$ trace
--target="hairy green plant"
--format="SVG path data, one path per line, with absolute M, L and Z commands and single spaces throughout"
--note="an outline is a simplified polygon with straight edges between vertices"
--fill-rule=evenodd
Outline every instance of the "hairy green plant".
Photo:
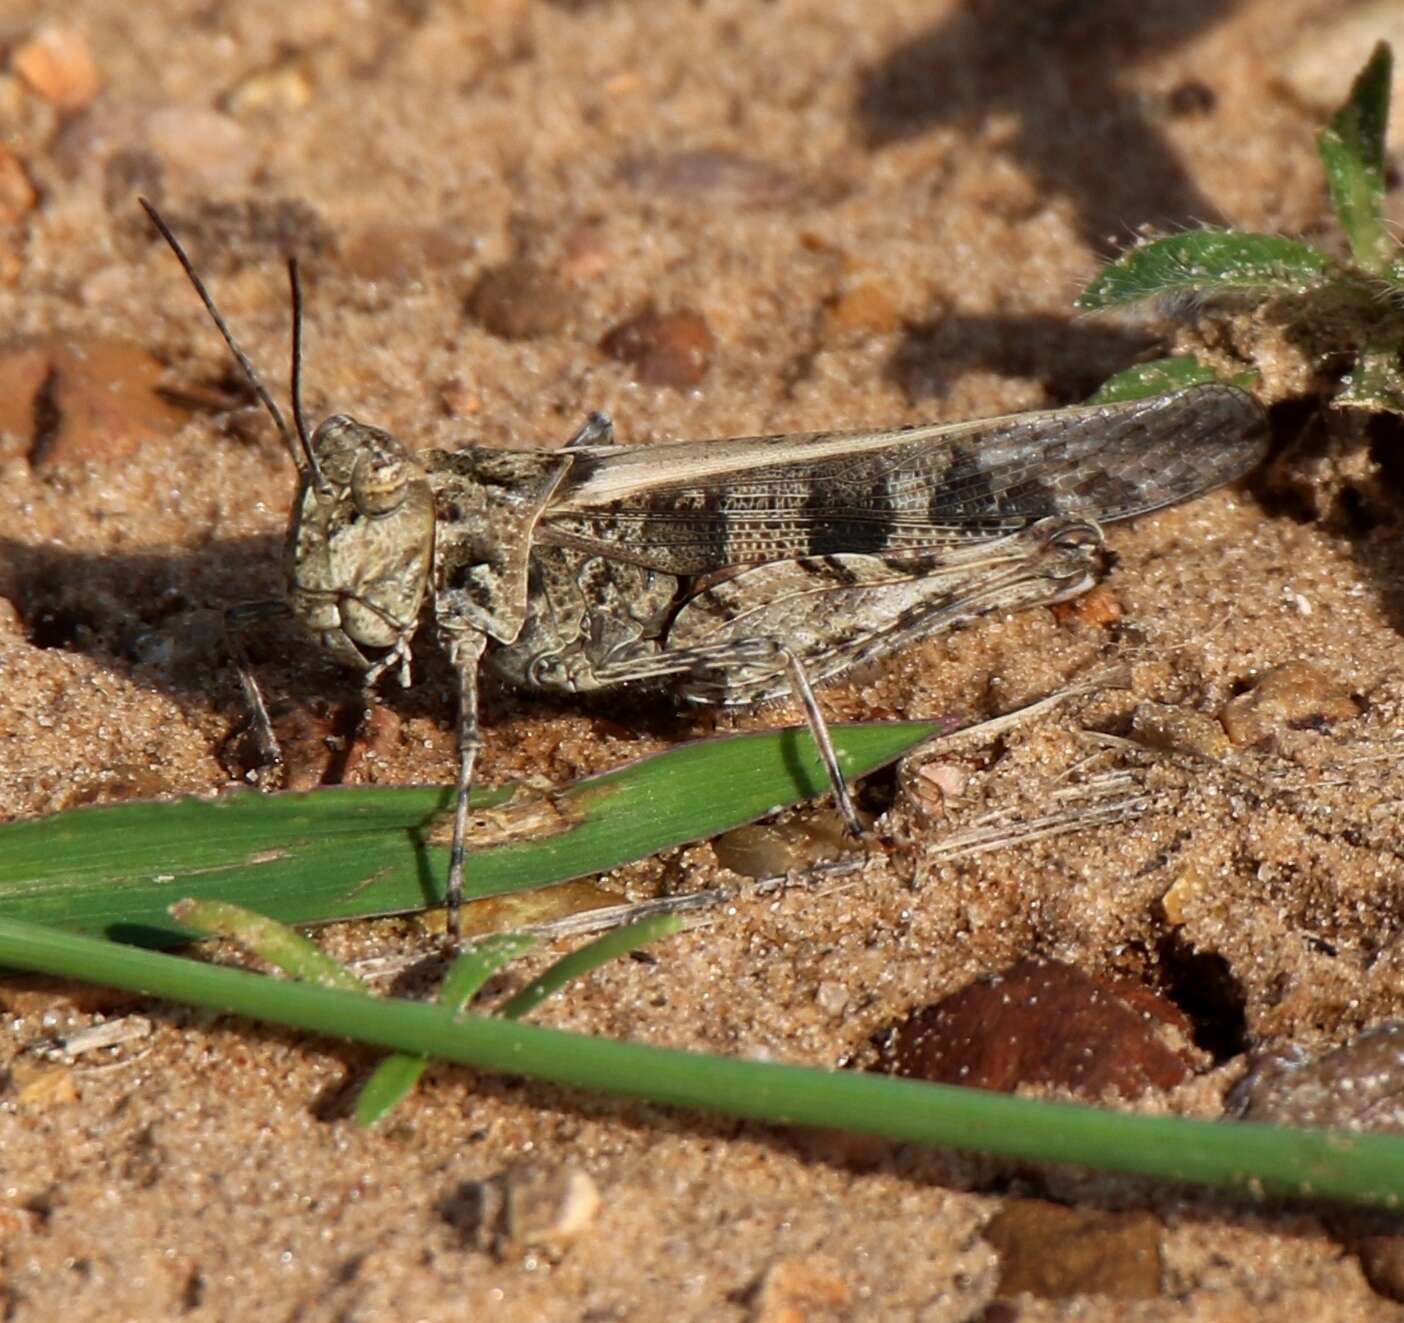
M 1302 327 L 1314 321 L 1329 326 L 1330 346 L 1351 356 L 1334 401 L 1337 406 L 1404 413 L 1404 376 L 1399 359 L 1404 343 L 1404 251 L 1387 231 L 1383 217 L 1385 136 L 1391 91 L 1392 57 L 1388 44 L 1381 42 L 1356 78 L 1348 97 L 1316 139 L 1332 207 L 1346 238 L 1349 257 L 1336 257 L 1299 239 L 1227 229 L 1200 228 L 1141 242 L 1106 266 L 1076 301 L 1080 309 L 1099 310 L 1164 296 L 1187 296 L 1207 300 L 1228 296 L 1279 305 L 1283 319 Z M 1160 390 L 1195 380 L 1196 361 L 1181 357 L 1130 371 L 1158 368 L 1169 384 L 1153 387 Z M 1136 387 L 1123 373 L 1103 388 L 1123 391 L 1108 398 L 1126 398 Z

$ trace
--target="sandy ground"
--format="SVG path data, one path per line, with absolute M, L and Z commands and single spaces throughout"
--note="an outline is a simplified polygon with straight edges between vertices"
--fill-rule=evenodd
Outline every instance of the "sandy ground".
M 994 5 L 876 1 L 301 4 L 0 4 L 0 116 L 11 160 L 0 162 L 0 323 L 5 327 L 0 484 L 0 816 L 23 817 L 139 793 L 209 793 L 227 784 L 239 703 L 214 642 L 222 606 L 275 591 L 291 470 L 174 264 L 136 216 L 135 193 L 158 194 L 255 361 L 279 383 L 287 355 L 286 247 L 306 260 L 308 412 L 350 411 L 422 446 L 558 444 L 591 407 L 611 411 L 624 441 L 947 419 L 1079 401 L 1104 377 L 1184 333 L 1146 316 L 1071 317 L 1070 299 L 1136 227 L 1228 219 L 1247 228 L 1325 236 L 1328 218 L 1311 138 L 1320 115 L 1282 88 L 1284 72 L 1337 5 L 1301 2 Z M 1379 1319 L 1399 1317 L 1325 1215 L 907 1150 L 847 1155 L 774 1133 L 437 1068 L 385 1132 L 359 1133 L 343 1108 L 373 1055 L 222 1018 L 91 1001 L 9 980 L 1 1057 L 14 1068 L 0 1103 L 0 1310 L 7 1319 L 391 1319 Z M 988 620 L 825 694 L 835 718 L 997 714 L 1114 664 L 1133 686 L 1060 711 L 959 762 L 962 794 L 944 804 L 896 789 L 883 852 L 841 890 L 751 902 L 542 1008 L 543 1022 L 663 1044 L 831 1065 L 903 1014 L 1032 954 L 1174 993 L 1202 1031 L 1201 1077 L 1143 1106 L 1216 1116 L 1248 1049 L 1290 1041 L 1315 1050 L 1401 1012 L 1398 718 L 1404 695 L 1404 535 L 1364 433 L 1302 487 L 1260 480 L 1113 532 L 1112 618 L 1037 610 Z M 1155 1216 L 1160 1273 L 1144 1298 L 999 1296 L 1002 1264 L 982 1229 L 1013 1193 Z M 711 730 L 778 718 L 654 717 L 639 731 L 622 705 L 578 709 L 490 694 L 482 779 L 572 778 Z M 1267 719 L 1266 739 L 1206 756 L 1090 746 L 1084 731 L 1125 736 L 1146 703 L 1198 715 L 1200 732 L 1272 668 L 1303 660 L 1318 668 L 1307 698 L 1333 720 Z M 473 1231 L 474 1184 L 521 1166 L 586 1171 L 603 1194 L 596 1220 L 564 1254 L 486 1246 Z M 1133 821 L 948 862 L 935 845 L 988 811 L 1036 817 L 1058 791 L 1113 772 L 1155 792 L 1154 809 Z M 362 772 L 383 781 L 445 781 L 453 775 L 449 698 L 432 674 Z M 600 349 L 608 332 L 649 309 L 700 316 L 705 372 L 664 364 L 661 385 Z M 154 1022 L 141 1043 L 81 1059 L 48 1090 L 21 1087 L 38 1040 L 136 1009 Z M 275 641 L 260 654 L 274 697 L 316 734 L 346 682 Z M 715 880 L 713 851 L 700 846 L 616 880 L 637 895 Z M 425 941 L 410 925 L 382 923 L 327 935 L 343 956 Z M 1302 394 L 1312 365 L 1263 350 L 1265 401 Z M 49 23 L 49 65 L 16 59 Z M 1290 402 L 1276 415 L 1284 444 L 1302 430 Z

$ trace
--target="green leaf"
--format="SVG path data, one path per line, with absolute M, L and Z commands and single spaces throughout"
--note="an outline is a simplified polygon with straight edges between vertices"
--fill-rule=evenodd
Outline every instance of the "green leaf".
M 213 799 L 84 808 L 43 819 L 0 826 L 0 914 L 155 946 L 185 942 L 193 933 L 170 918 L 166 907 L 180 897 L 230 900 L 285 923 L 300 924 L 420 910 L 442 902 L 452 789 L 441 787 L 357 787 L 268 796 L 245 790 Z M 492 809 L 470 837 L 466 895 L 471 899 L 525 890 L 604 871 L 677 845 L 712 836 L 827 790 L 827 780 L 807 729 L 787 729 L 687 744 L 547 795 L 522 789 L 474 795 L 474 807 Z M 866 774 L 960 723 L 933 721 L 837 726 L 832 731 L 842 770 L 851 779 Z
M 1105 381 L 1087 401 L 1091 404 L 1108 404 L 1149 397 L 1194 385 L 1223 379 L 1192 356 L 1178 356 L 1158 359 L 1127 368 Z M 1252 370 L 1227 379 L 1233 384 L 1248 390 L 1258 383 L 1258 374 Z
M 0 917 L 0 965 L 110 985 L 421 1056 L 440 1057 L 483 1069 L 618 1096 L 790 1126 L 820 1126 L 1026 1161 L 1071 1163 L 1166 1180 L 1231 1188 L 1253 1198 L 1280 1195 L 1398 1208 L 1404 1203 L 1404 1140 L 1397 1136 L 1286 1129 L 1254 1124 L 1145 1115 L 867 1074 L 749 1060 L 613 1041 L 486 1016 L 457 1017 L 444 1007 L 280 981 Z
M 1359 265 L 1372 274 L 1385 273 L 1398 249 L 1384 228 L 1381 203 L 1385 190 L 1385 139 L 1389 110 L 1392 64 L 1390 47 L 1382 40 L 1356 78 L 1348 98 L 1318 136 L 1318 148 L 1324 167 L 1332 203 Z
M 443 981 L 437 1003 L 456 1015 L 467 1007 L 483 986 L 498 970 L 530 949 L 536 942 L 528 933 L 492 934 L 474 943 L 457 958 Z M 364 1128 L 377 1124 L 405 1098 L 418 1082 L 429 1064 L 429 1057 L 395 1052 L 382 1062 L 360 1091 L 355 1108 L 356 1121 Z
M 1272 235 L 1203 229 L 1152 240 L 1130 250 L 1107 266 L 1079 297 L 1075 306 L 1087 310 L 1108 308 L 1168 294 L 1202 294 L 1234 290 L 1264 293 L 1303 293 L 1324 283 L 1332 265 L 1325 254 L 1299 241 Z
M 366 991 L 365 986 L 357 976 L 296 931 L 276 921 L 229 902 L 186 898 L 170 905 L 170 913 L 179 923 L 203 936 L 230 938 L 295 979 L 326 987 L 334 987 L 350 991 Z
M 1400 350 L 1376 346 L 1367 348 L 1359 354 L 1351 371 L 1343 380 L 1342 388 L 1333 401 L 1337 407 L 1356 408 L 1374 412 L 1391 412 L 1404 414 L 1404 373 L 1401 369 Z

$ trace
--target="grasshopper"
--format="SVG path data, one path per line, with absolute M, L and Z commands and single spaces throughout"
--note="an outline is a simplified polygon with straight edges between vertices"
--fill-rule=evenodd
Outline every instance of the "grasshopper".
M 370 688 L 391 671 L 408 687 L 412 649 L 426 597 L 456 678 L 458 775 L 446 899 L 450 939 L 458 937 L 469 795 L 479 746 L 478 693 L 481 671 L 526 691 L 575 695 L 622 684 L 669 681 L 683 702 L 735 706 L 797 698 L 803 708 L 839 808 L 854 834 L 862 831 L 813 688 L 986 612 L 1056 603 L 1085 592 L 1105 567 L 1102 525 L 1182 502 L 1242 475 L 1262 459 L 1267 439 L 1266 414 L 1250 394 L 1230 385 L 1204 383 L 1148 399 L 947 424 L 620 446 L 607 416 L 593 413 L 563 448 L 527 451 L 479 446 L 415 454 L 384 430 L 335 414 L 308 434 L 300 403 L 301 297 L 295 261 L 287 263 L 292 297 L 291 405 L 296 436 L 231 334 L 179 242 L 151 205 L 144 203 L 275 425 L 300 472 L 284 553 L 286 599 L 230 607 L 226 627 L 264 763 L 278 765 L 277 740 L 239 637 L 256 620 L 288 614 Z

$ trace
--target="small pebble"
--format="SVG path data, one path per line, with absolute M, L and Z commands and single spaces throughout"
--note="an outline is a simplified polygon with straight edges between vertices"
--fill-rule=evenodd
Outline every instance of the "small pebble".
M 815 994 L 816 1004 L 827 1013 L 836 1018 L 842 1015 L 849 1005 L 848 989 L 843 984 L 834 980 L 822 980 L 817 986 Z
M 0 222 L 12 224 L 22 220 L 36 206 L 38 195 L 22 163 L 8 148 L 0 143 Z
M 1115 623 L 1122 617 L 1123 610 L 1118 599 L 1104 585 L 1097 585 L 1087 592 L 1071 600 L 1054 604 L 1050 609 L 1058 623 L 1075 623 L 1091 628 L 1106 628 Z
M 1251 689 L 1229 701 L 1225 706 L 1221 720 L 1230 740 L 1239 747 L 1270 745 L 1283 730 L 1323 729 L 1336 722 L 1355 719 L 1361 712 L 1348 688 L 1317 667 L 1301 661 L 1290 661 L 1261 675 Z
M 707 372 L 714 346 L 714 340 L 705 319 L 693 310 L 683 309 L 667 313 L 647 311 L 615 327 L 603 337 L 599 346 L 606 354 L 633 366 L 635 379 L 641 384 L 686 389 L 695 387 Z
M 1186 707 L 1144 702 L 1135 709 L 1132 718 L 1130 735 L 1133 740 L 1150 749 L 1217 760 L 1225 756 L 1232 747 L 1222 725 L 1212 717 Z
M 825 305 L 823 312 L 822 336 L 827 342 L 842 341 L 869 335 L 887 333 L 898 329 L 902 323 L 902 316 L 896 299 L 887 283 L 881 280 L 867 280 L 853 285 L 837 295 Z
M 1244 1078 L 1232 1089 L 1225 1108 L 1244 1120 L 1283 1125 L 1404 1133 L 1404 1022 L 1386 1022 L 1361 1032 L 1346 1044 L 1313 1057 L 1297 1050 L 1265 1055 L 1254 1060 Z
M 314 86 L 311 73 L 303 57 L 295 57 L 246 75 L 221 99 L 221 108 L 236 117 L 262 114 L 274 116 L 298 112 L 312 101 Z
M 1024 1292 L 1041 1299 L 1060 1300 L 1075 1296 L 1096 1295 L 1122 1299 L 1152 1299 L 1161 1295 L 1161 1241 L 1164 1228 L 1160 1220 L 1148 1211 L 1110 1212 L 1099 1209 L 1073 1208 L 1041 1200 L 1026 1199 L 1009 1201 L 981 1232 L 1000 1257 L 999 1295 L 1012 1296 Z
M 524 1164 L 510 1168 L 480 1185 L 479 1192 L 482 1213 L 478 1231 L 479 1244 L 497 1257 L 533 1249 L 561 1252 L 586 1233 L 596 1220 L 602 1201 L 596 1184 L 587 1172 L 569 1165 L 555 1166 Z
M 1061 963 L 1025 960 L 997 976 L 975 982 L 941 1002 L 918 1011 L 887 1031 L 881 1041 L 879 1068 L 895 1075 L 1012 1093 L 1019 1085 L 1050 1085 L 1096 1101 L 1109 1092 L 1127 1099 L 1174 1087 L 1190 1075 L 1193 1057 L 1188 1045 L 1190 1024 L 1176 1006 L 1132 980 L 1094 977 Z
M 785 818 L 775 822 L 752 824 L 726 832 L 712 841 L 713 850 L 721 866 L 744 877 L 755 878 L 777 877 L 842 857 L 853 845 L 840 813 L 832 809 L 821 809 L 805 815 Z
M 849 1319 L 853 1294 L 837 1262 L 819 1255 L 778 1259 L 767 1267 L 754 1293 L 750 1317 L 753 1323 L 835 1323 Z
M 11 67 L 32 91 L 61 110 L 69 113 L 83 109 L 93 101 L 102 85 L 96 64 L 83 37 L 75 30 L 54 26 L 40 28 L 13 51 L 10 59 Z
M 604 225 L 598 222 L 587 222 L 576 226 L 564 239 L 558 268 L 561 278 L 572 284 L 583 285 L 598 279 L 617 265 L 620 255 L 618 244 Z
M 554 921 L 594 910 L 614 907 L 623 903 L 623 896 L 588 880 L 577 880 L 506 895 L 489 897 L 466 904 L 462 912 L 462 931 L 465 938 L 511 930 Z M 444 911 L 437 910 L 425 915 L 425 922 L 441 929 Z
M 1211 903 L 1224 892 L 1224 881 L 1205 874 L 1200 868 L 1191 865 L 1181 869 L 1176 879 L 1160 898 L 1161 909 L 1166 922 L 1172 927 L 1178 927 L 1187 922 L 1201 898 Z
M 963 763 L 934 759 L 928 753 L 918 753 L 900 761 L 897 770 L 897 782 L 905 803 L 913 810 L 922 823 L 930 825 L 964 794 L 972 773 L 971 768 Z
M 9 1075 L 9 1084 L 19 1105 L 27 1111 L 46 1112 L 56 1107 L 76 1102 L 79 1097 L 71 1066 L 20 1059 L 11 1064 Z
M 510 340 L 532 339 L 556 333 L 570 321 L 576 306 L 575 296 L 550 272 L 527 258 L 517 258 L 483 273 L 468 298 L 467 312 L 494 335 Z

